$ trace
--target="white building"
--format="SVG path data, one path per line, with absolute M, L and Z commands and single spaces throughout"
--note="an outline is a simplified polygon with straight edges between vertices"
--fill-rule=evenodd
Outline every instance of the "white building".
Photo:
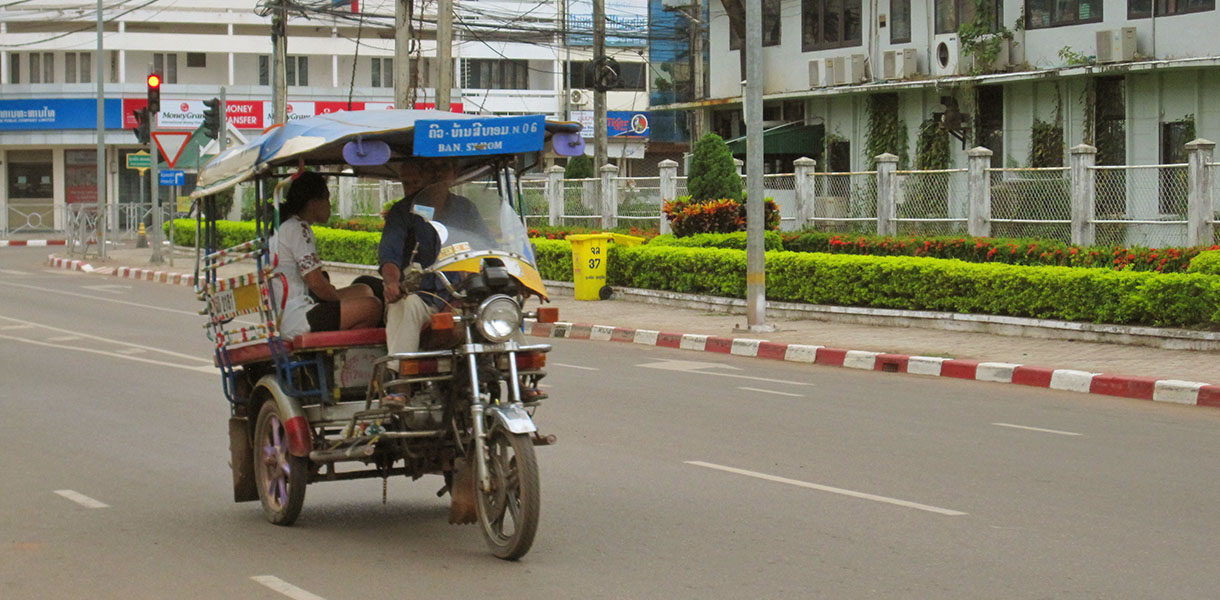
M 1151 164 L 1184 162 L 1182 144 L 1194 137 L 1220 139 L 1220 59 L 1220 17 L 1213 0 L 928 0 L 757 0 L 762 3 L 765 119 L 767 128 L 786 123 L 801 134 L 800 144 L 786 139 L 778 152 L 768 148 L 768 170 L 790 172 L 792 158 L 805 153 L 833 171 L 864 170 L 871 163 L 871 149 L 885 148 L 915 167 L 920 157 L 917 143 L 921 125 L 948 107 L 951 122 L 957 105 L 966 146 L 982 145 L 994 150 L 993 166 L 1065 165 L 1067 149 L 1084 142 L 1098 147 L 1098 164 Z M 727 139 L 744 135 L 740 100 L 744 70 L 741 55 L 743 0 L 710 0 L 710 101 L 673 106 L 709 111 L 714 129 Z M 965 147 L 954 139 L 949 166 L 965 166 Z M 962 27 L 1002 32 L 993 42 L 986 36 L 958 35 Z M 870 124 L 876 127 L 886 139 L 870 139 Z M 989 50 L 969 52 L 980 43 Z
M 226 89 L 229 123 L 249 138 L 272 124 L 271 53 L 271 16 L 260 13 L 256 0 L 160 0 L 152 2 L 107 2 L 104 10 L 103 63 L 108 198 L 125 204 L 141 198 L 138 172 L 125 168 L 127 154 L 137 151 L 132 111 L 145 105 L 147 73 L 153 68 L 163 75 L 159 129 L 193 130 L 202 122 L 203 101 Z M 96 200 L 96 15 L 94 3 L 62 0 L 32 0 L 0 5 L 0 182 L 0 232 L 62 228 L 65 204 Z M 572 63 L 572 88 L 586 88 L 583 65 L 591 60 L 591 47 L 560 35 L 559 4 L 552 0 L 456 1 L 453 97 L 456 110 L 486 114 L 544 113 L 559 118 L 586 107 L 571 105 L 564 64 Z M 327 11 L 291 12 L 287 27 L 289 119 L 333 111 L 390 108 L 394 100 L 394 0 L 363 0 L 355 14 L 347 2 Z M 414 21 L 419 30 L 412 51 L 414 84 L 416 105 L 432 102 L 435 77 L 435 1 Z M 647 112 L 647 77 L 641 53 L 628 45 L 607 51 L 624 65 L 621 89 L 608 94 L 609 110 Z M 612 143 L 611 156 L 642 158 L 646 137 L 624 135 Z

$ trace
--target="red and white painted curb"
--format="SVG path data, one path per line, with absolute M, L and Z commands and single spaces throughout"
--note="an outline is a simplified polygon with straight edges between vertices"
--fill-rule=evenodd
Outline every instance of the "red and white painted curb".
M 765 340 L 686 334 L 562 322 L 546 324 L 531 322 L 529 331 L 532 336 L 633 343 L 645 345 L 858 369 L 1004 383 L 1188 405 L 1220 407 L 1220 386 L 1197 382 L 1111 374 L 1013 364 L 840 349 L 821 346 L 770 342 Z
M 195 276 L 191 274 L 185 274 L 173 272 L 122 266 L 118 267 L 104 267 L 96 268 L 83 260 L 68 259 L 51 256 L 47 260 L 52 267 L 91 273 L 106 274 L 117 277 L 181 285 L 193 286 L 195 282 Z
M 66 240 L 0 240 L 0 247 L 34 247 L 57 246 L 66 246 Z

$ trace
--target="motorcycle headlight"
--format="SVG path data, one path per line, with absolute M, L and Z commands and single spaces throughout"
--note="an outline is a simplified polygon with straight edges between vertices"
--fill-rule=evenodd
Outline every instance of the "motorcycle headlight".
M 520 307 L 514 299 L 503 295 L 497 295 L 489 298 L 481 303 L 478 310 L 477 325 L 483 337 L 492 342 L 503 342 L 509 340 L 519 328 L 521 324 L 521 316 Z

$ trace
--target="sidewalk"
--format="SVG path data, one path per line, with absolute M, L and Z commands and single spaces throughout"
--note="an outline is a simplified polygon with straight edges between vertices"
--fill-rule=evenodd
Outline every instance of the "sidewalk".
M 767 333 L 734 332 L 745 325 L 745 315 L 661 305 L 624 299 L 623 292 L 606 301 L 574 301 L 570 284 L 551 284 L 552 305 L 558 307 L 561 324 L 532 326 L 532 334 L 581 339 L 600 339 L 884 371 L 893 371 L 1020 384 L 1083 392 L 1188 404 L 1220 406 L 1220 387 L 1206 384 L 1220 384 L 1220 363 L 1215 352 L 1196 350 L 1174 350 L 1124 344 L 1050 339 L 899 326 L 900 318 L 883 325 L 771 317 L 767 321 L 778 329 Z M 192 285 L 193 259 L 177 254 L 174 267 L 149 265 L 150 249 L 136 249 L 129 244 L 111 248 L 106 261 L 92 260 L 88 267 L 95 272 L 106 275 Z M 329 269 L 336 284 L 343 286 L 360 272 L 336 265 Z M 248 265 L 235 265 L 221 276 L 231 276 L 250 270 Z M 85 265 L 62 259 L 57 266 L 80 269 Z M 51 255 L 64 258 L 63 251 Z

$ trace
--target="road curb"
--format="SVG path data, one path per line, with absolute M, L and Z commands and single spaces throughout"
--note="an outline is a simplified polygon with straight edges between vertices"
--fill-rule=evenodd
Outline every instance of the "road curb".
M 1015 364 L 853 350 L 812 345 L 780 343 L 750 338 L 729 338 L 566 322 L 542 323 L 527 318 L 526 325 L 529 334 L 536 337 L 560 338 L 627 343 L 733 355 L 738 356 L 894 373 L 901 373 L 1013 384 L 1075 392 L 1195 406 L 1220 407 L 1220 386 L 1206 383 Z
M 0 247 L 34 247 L 57 246 L 66 246 L 66 240 L 0 240 Z
M 528 318 L 526 324 L 529 334 L 536 337 L 561 338 L 634 344 L 727 354 L 738 356 L 894 373 L 902 373 L 1021 385 L 1075 392 L 1169 403 L 1220 408 L 1220 385 L 1199 382 L 1081 371 L 1010 363 L 990 362 L 834 348 L 816 345 L 781 343 L 753 338 L 736 338 L 567 322 L 540 323 Z M 49 255 L 48 262 L 53 267 L 125 278 L 181 285 L 194 285 L 194 275 L 129 267 L 95 268 L 83 261 Z

